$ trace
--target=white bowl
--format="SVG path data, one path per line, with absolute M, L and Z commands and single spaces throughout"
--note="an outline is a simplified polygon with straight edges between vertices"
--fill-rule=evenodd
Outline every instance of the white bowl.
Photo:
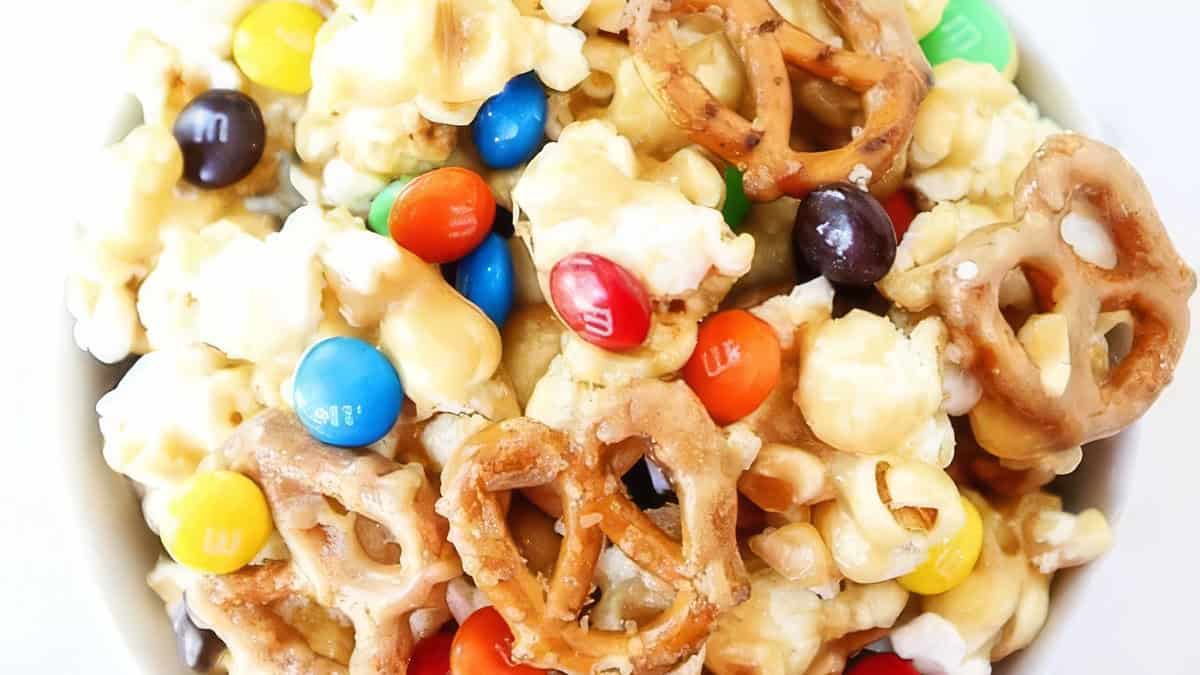
M 72 322 L 67 318 L 60 333 L 59 357 L 61 361 L 59 391 L 63 393 L 64 421 L 58 430 L 65 459 L 67 490 L 73 497 L 69 513 L 76 522 L 85 558 L 78 567 L 90 575 L 138 672 L 145 675 L 185 675 L 190 673 L 177 656 L 174 636 L 160 600 L 144 583 L 161 549 L 159 539 L 146 528 L 134 490 L 126 479 L 110 470 L 103 459 L 95 409 L 96 400 L 115 385 L 125 367 L 101 365 L 76 347 L 71 337 Z M 1136 447 L 1136 432 L 1131 429 L 1114 438 L 1088 446 L 1081 469 L 1054 486 L 1072 508 L 1099 507 L 1116 526 L 1128 493 Z M 1065 127 L 1103 138 L 1103 133 L 1093 119 L 1072 100 L 1064 81 L 1045 61 L 1046 50 L 1028 40 L 1029 32 L 1020 30 L 1019 16 L 1013 25 L 1021 50 L 1022 63 L 1018 83 L 1024 93 L 1039 104 L 1044 112 Z M 1066 672 L 1054 667 L 1054 647 L 1063 635 L 1090 583 L 1087 566 L 1059 574 L 1055 580 L 1049 621 L 1034 645 L 1007 660 L 995 671 L 1000 675 Z M 109 137 L 96 142 L 114 143 L 139 122 L 138 108 L 130 98 L 115 105 Z

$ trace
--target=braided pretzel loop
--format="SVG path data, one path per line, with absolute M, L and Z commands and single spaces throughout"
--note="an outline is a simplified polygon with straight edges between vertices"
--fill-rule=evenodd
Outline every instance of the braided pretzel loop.
M 1187 300 L 1196 287 L 1195 276 L 1175 251 L 1142 179 L 1115 149 L 1078 135 L 1064 134 L 1048 138 L 1016 185 L 1015 223 L 997 225 L 974 232 L 943 260 L 935 274 L 935 301 L 956 345 L 964 352 L 964 364 L 981 382 L 985 394 L 970 416 L 979 443 L 992 454 L 1009 459 L 1032 459 L 1120 432 L 1144 413 L 1171 379 L 1190 328 Z M 1017 268 L 1024 270 L 1045 308 L 1068 318 L 1071 370 L 1065 392 L 1057 396 L 1042 387 L 1038 366 L 1032 361 L 998 307 L 1002 277 Z M 1118 253 L 1117 266 L 1107 270 L 1081 259 L 1061 236 L 1063 219 L 1075 208 L 1087 208 L 1108 228 Z M 1090 348 L 1100 311 L 1130 310 L 1135 320 L 1132 350 L 1099 382 L 1090 364 Z
M 443 607 L 444 584 L 461 573 L 460 563 L 446 539 L 446 524 L 435 512 L 436 493 L 418 464 L 400 465 L 374 453 L 361 454 L 321 444 L 310 436 L 292 415 L 272 408 L 240 426 L 223 449 L 233 467 L 254 479 L 265 492 L 277 527 L 293 557 L 290 561 L 272 561 L 228 575 L 208 577 L 200 583 L 198 597 L 188 599 L 226 642 L 235 658 L 269 672 L 381 674 L 405 673 L 414 640 L 409 618 L 414 611 Z M 289 599 L 310 601 L 342 613 L 353 624 L 355 645 L 348 668 L 316 652 L 268 605 Z
M 636 21 L 630 30 L 631 43 L 638 56 L 639 72 L 668 118 L 696 142 L 743 170 L 745 194 L 756 201 L 770 201 L 784 194 L 802 196 L 817 186 L 846 180 L 860 164 L 877 177 L 883 177 L 907 147 L 919 104 L 929 87 L 928 71 L 899 55 L 878 53 L 889 50 L 878 20 L 865 10 L 858 0 L 824 0 L 823 4 L 831 18 L 842 28 L 855 51 L 833 46 L 786 22 L 766 0 L 671 0 L 667 10 L 652 13 L 650 21 Z M 669 25 L 671 17 L 703 11 L 723 15 L 726 34 L 738 48 L 752 86 L 755 119 L 750 121 L 721 104 L 684 66 Z M 866 123 L 846 147 L 820 152 L 798 152 L 791 147 L 793 104 L 788 69 L 790 65 L 861 94 Z
M 568 434 L 525 417 L 492 425 L 468 440 L 456 459 L 446 469 L 440 511 L 450 519 L 450 538 L 462 556 L 467 571 L 514 631 L 513 658 L 541 667 L 572 673 L 598 673 L 609 669 L 645 673 L 661 673 L 699 651 L 719 613 L 743 600 L 749 591 L 735 536 L 738 464 L 724 437 L 685 384 L 647 381 L 631 385 L 612 408 Z M 606 536 L 644 570 L 676 588 L 674 604 L 649 623 L 622 633 L 592 629 L 582 616 Z M 537 578 L 526 566 L 504 520 L 507 491 L 547 485 L 557 495 L 565 536 L 550 579 Z M 624 440 L 639 436 L 649 439 L 649 453 L 671 478 L 680 500 L 682 541 L 675 541 L 627 498 L 610 452 L 628 452 Z

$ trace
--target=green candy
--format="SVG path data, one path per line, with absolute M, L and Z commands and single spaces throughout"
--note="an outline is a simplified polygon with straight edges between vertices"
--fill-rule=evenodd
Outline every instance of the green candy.
M 389 217 L 396 198 L 412 179 L 408 177 L 402 177 L 393 182 L 383 189 L 372 201 L 368 216 L 368 222 L 370 229 L 381 235 L 390 237 Z
M 930 64 L 935 66 L 954 59 L 990 64 L 1001 73 L 1006 73 L 1015 55 L 1015 45 L 1004 17 L 988 0 L 949 0 L 940 23 L 934 30 L 919 42 Z
M 735 231 L 742 225 L 749 211 L 751 205 L 744 191 L 742 172 L 732 166 L 727 166 L 724 172 L 724 177 L 726 188 L 726 193 L 724 205 L 722 211 L 725 221 Z

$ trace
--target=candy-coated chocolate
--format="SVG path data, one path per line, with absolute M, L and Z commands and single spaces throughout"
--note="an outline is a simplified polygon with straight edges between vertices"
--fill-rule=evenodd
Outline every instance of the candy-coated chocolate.
M 164 543 L 171 556 L 181 564 L 206 573 L 225 574 L 238 570 L 251 562 L 265 543 L 273 528 L 269 508 L 261 489 L 247 477 L 237 472 L 223 470 L 198 474 L 189 479 L 167 505 L 171 521 L 164 533 Z
M 735 232 L 740 228 L 749 212 L 751 204 L 744 191 L 743 178 L 742 172 L 735 167 L 727 166 L 724 172 L 724 178 L 726 189 L 725 201 L 722 210 L 725 221 Z
M 590 253 L 575 253 L 559 261 L 551 271 L 550 287 L 553 304 L 561 318 L 582 339 L 609 351 L 626 351 L 639 347 L 645 340 L 651 327 L 651 309 L 649 297 L 642 283 L 630 272 L 610 259 Z
M 850 184 L 832 184 L 813 190 L 800 203 L 795 220 L 793 243 L 797 264 L 820 273 L 835 284 L 851 286 L 871 286 L 890 270 L 895 257 L 897 244 L 896 235 L 890 218 L 878 201 L 868 193 Z
M 496 215 L 496 203 L 489 187 L 482 177 L 470 170 L 460 167 L 444 167 L 416 177 L 398 194 L 389 216 L 389 232 L 397 243 L 430 263 L 443 263 L 458 260 L 476 248 L 490 232 Z
M 708 317 L 700 326 L 696 348 L 683 369 L 683 377 L 705 406 L 713 420 L 723 425 L 732 423 L 754 411 L 768 396 L 778 381 L 781 368 L 781 347 L 773 329 L 761 320 L 744 310 L 727 310 Z
M 368 224 L 371 230 L 383 236 L 390 236 L 389 219 L 391 211 L 398 196 L 411 181 L 411 177 L 402 177 L 392 182 L 376 195 L 370 206 L 368 217 Z
M 472 138 L 485 164 L 493 169 L 505 169 L 514 167 L 531 159 L 546 138 L 544 131 L 547 113 L 547 97 L 538 78 L 533 72 L 520 75 L 509 81 L 501 92 L 487 100 L 481 108 L 472 125 Z
M 882 204 L 892 222 L 897 241 L 901 240 L 910 227 L 917 214 L 912 196 L 907 190 L 901 189 L 889 196 Z
M 922 675 L 919 671 L 909 662 L 890 652 L 872 653 L 865 652 L 852 661 L 845 671 L 843 675 Z
M 1006 21 L 998 9 L 988 0 L 949 0 L 940 23 L 932 32 L 920 40 L 920 45 L 931 64 L 935 66 L 954 59 L 991 64 L 998 71 L 1011 78 L 1014 74 L 1017 57 L 1014 41 Z
M 455 287 L 465 297 L 477 306 L 496 324 L 497 328 L 502 328 L 507 319 L 513 304 L 515 283 L 512 259 L 508 244 L 498 235 L 492 232 L 476 250 L 456 263 Z
M 546 675 L 547 671 L 514 662 L 512 655 L 513 634 L 509 626 L 494 606 L 487 606 L 476 611 L 466 619 L 455 635 L 451 648 L 450 659 L 450 672 L 454 675 Z
M 181 149 L 184 159 L 184 176 L 187 181 L 200 188 L 215 189 L 232 185 L 249 174 L 261 159 L 265 150 L 266 134 L 265 122 L 259 107 L 251 98 L 239 91 L 216 89 L 205 92 L 194 99 L 180 112 L 173 129 L 173 134 Z
M 301 422 L 314 437 L 327 444 L 343 447 L 361 447 L 378 441 L 391 429 L 399 415 L 404 397 L 400 379 L 394 367 L 385 355 L 371 345 L 359 339 L 347 337 L 333 337 L 319 342 L 307 351 L 296 370 L 293 394 L 295 410 Z
M 407 675 L 447 675 L 451 674 L 450 655 L 455 633 L 443 631 L 429 636 L 421 640 L 414 648 L 407 664 Z
M 317 33 L 325 21 L 323 17 L 307 4 L 286 0 L 272 0 L 255 6 L 239 23 L 235 30 L 233 48 L 234 60 L 245 75 L 255 83 L 291 94 L 303 94 L 312 87 L 311 64 Z

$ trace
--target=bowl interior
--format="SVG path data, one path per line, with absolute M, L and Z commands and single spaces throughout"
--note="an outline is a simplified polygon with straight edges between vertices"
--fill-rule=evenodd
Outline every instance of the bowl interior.
M 95 411 L 98 398 L 113 387 L 128 366 L 103 366 L 78 349 L 71 339 L 71 321 L 67 318 L 60 333 L 59 357 L 64 366 L 58 388 L 67 397 L 68 422 L 60 430 L 66 461 L 67 489 L 72 498 L 72 514 L 85 559 L 82 569 L 90 571 L 93 583 L 120 634 L 136 672 L 151 675 L 188 675 L 176 653 L 174 636 L 160 601 L 144 582 L 162 547 L 145 525 L 132 484 L 108 468 L 100 453 L 101 441 Z M 1088 446 L 1081 469 L 1054 484 L 1071 508 L 1099 507 L 1115 526 L 1127 497 L 1127 479 L 1131 476 L 1137 432 L 1130 430 L 1114 438 Z M 1067 128 L 1103 137 L 1098 125 L 1070 96 L 1064 82 L 1043 59 L 1044 51 L 1026 39 L 1029 33 L 1020 29 L 1020 20 L 1014 20 L 1022 61 L 1018 83 L 1024 93 L 1039 104 L 1043 112 Z M 1059 573 L 1054 584 L 1050 618 L 1041 636 L 1030 648 L 1011 657 L 996 668 L 998 675 L 1054 672 L 1054 645 L 1062 638 L 1088 583 L 1088 567 Z M 125 99 L 116 107 L 107 144 L 120 139 L 139 122 L 140 113 L 133 99 Z

